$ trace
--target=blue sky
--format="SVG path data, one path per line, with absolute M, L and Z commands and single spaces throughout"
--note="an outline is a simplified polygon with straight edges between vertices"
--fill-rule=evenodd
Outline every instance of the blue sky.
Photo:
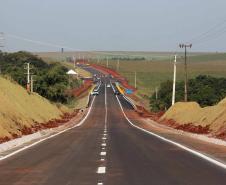
M 80 50 L 104 50 L 151 51 L 174 51 L 179 50 L 178 45 L 181 42 L 188 42 L 195 38 L 192 51 L 226 51 L 226 13 L 225 9 L 226 5 L 226 0 L 154 0 L 56 0 L 1 0 L 0 13 L 0 32 L 4 32 L 5 34 L 7 48 L 12 51 L 17 50 L 42 51 L 52 51 L 59 50 L 58 46 L 66 46 L 73 49 Z M 15 36 L 47 43 L 52 43 L 57 47 L 48 46 L 44 44 L 31 43 Z M 205 37 L 204 33 L 214 27 L 215 28 Z

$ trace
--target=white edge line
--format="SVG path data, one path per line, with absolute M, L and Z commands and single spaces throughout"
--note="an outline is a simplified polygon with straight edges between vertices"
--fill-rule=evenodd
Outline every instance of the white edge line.
M 126 115 L 124 111 L 120 101 L 116 95 L 117 100 L 119 104 L 123 114 L 126 119 L 130 124 L 132 126 L 144 132 L 160 139 L 168 143 L 172 144 L 197 156 L 200 158 L 201 158 L 222 168 L 225 169 L 226 169 L 226 164 L 220 162 L 199 152 L 191 149 L 181 144 L 171 140 L 159 135 L 154 133 L 150 131 L 148 131 L 140 127 L 139 127 L 132 123 Z
M 85 122 L 89 115 L 92 109 L 95 98 L 95 96 L 92 101 L 91 105 L 85 117 L 76 125 L 72 127 L 66 129 L 55 134 L 51 135 L 48 137 L 42 139 L 29 145 L 19 149 L 11 153 L 0 158 L 0 161 L 4 160 L 19 153 L 36 145 L 50 139 L 59 135 L 72 129 L 80 126 Z

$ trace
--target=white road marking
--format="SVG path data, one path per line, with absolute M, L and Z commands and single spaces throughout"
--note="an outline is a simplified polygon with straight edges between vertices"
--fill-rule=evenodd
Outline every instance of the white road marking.
M 101 161 L 105 161 L 105 159 L 103 158 L 101 158 Z
M 188 148 L 188 147 L 176 142 L 159 135 L 152 132 L 144 129 L 140 127 L 139 127 L 132 123 L 126 115 L 124 111 L 121 103 L 117 96 L 116 97 L 123 114 L 126 119 L 130 124 L 132 126 L 140 130 L 157 138 L 171 144 L 176 146 L 194 155 L 207 161 L 220 167 L 224 169 L 226 169 L 226 164 L 225 164 L 206 155 L 192 149 Z
M 105 147 L 106 145 L 106 143 L 103 143 L 100 145 Z
M 105 150 L 107 148 L 103 147 L 102 146 L 102 150 Z
M 103 136 L 102 140 L 106 140 L 108 138 L 104 137 Z
M 100 155 L 102 156 L 106 156 L 106 152 L 101 152 Z
M 107 95 L 106 82 L 105 84 L 105 131 L 107 127 Z
M 104 130 L 104 133 L 107 133 L 107 130 Z
M 102 184 L 104 183 L 101 182 L 97 183 L 97 185 L 104 185 Z
M 105 174 L 106 172 L 106 167 L 105 167 L 101 166 L 103 167 L 98 167 L 97 172 L 99 174 Z
M 107 136 L 106 132 L 105 134 L 104 132 L 103 136 Z
M 4 155 L 6 156 L 0 158 L 0 161 L 4 160 L 21 152 L 43 142 L 50 139 L 55 137 L 63 133 L 75 128 L 80 126 L 85 122 L 89 115 L 92 109 L 94 101 L 96 97 L 94 97 L 92 101 L 89 109 L 87 113 L 83 119 L 84 120 L 82 120 L 76 125 L 72 127 L 66 129 L 55 134 L 49 136 L 38 141 L 19 149 L 7 155 Z

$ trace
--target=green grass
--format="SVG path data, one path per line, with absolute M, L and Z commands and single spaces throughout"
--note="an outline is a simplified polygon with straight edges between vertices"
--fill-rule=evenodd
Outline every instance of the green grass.
M 117 61 L 113 61 L 109 60 L 109 67 L 117 71 L 125 77 L 126 77 L 131 85 L 134 85 L 135 71 L 137 72 L 137 80 L 138 94 L 150 96 L 155 90 L 155 88 L 159 87 L 161 83 L 167 80 L 172 80 L 173 76 L 173 61 L 162 59 L 164 60 L 148 61 L 120 61 L 120 66 L 118 71 L 117 68 Z M 188 58 L 188 77 L 193 78 L 199 75 L 211 75 L 217 77 L 226 77 L 226 54 L 205 54 L 194 54 Z M 184 80 L 184 59 L 179 56 L 177 67 L 177 80 L 180 81 Z M 103 60 L 98 64 L 106 66 L 106 61 Z

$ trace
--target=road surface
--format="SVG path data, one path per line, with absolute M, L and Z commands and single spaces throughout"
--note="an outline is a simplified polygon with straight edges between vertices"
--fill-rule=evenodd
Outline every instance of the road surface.
M 188 152 L 141 131 L 129 125 L 120 108 L 116 97 L 113 93 L 112 88 L 107 88 L 105 84 L 110 82 L 108 79 L 103 79 L 103 83 L 100 88 L 100 95 L 95 98 L 91 111 L 87 119 L 81 126 L 68 131 L 51 139 L 47 140 L 5 160 L 0 162 L 0 185 L 99 185 L 171 185 L 222 185 L 226 183 L 226 170 L 197 157 Z M 118 96 L 125 110 L 132 107 L 120 96 Z

